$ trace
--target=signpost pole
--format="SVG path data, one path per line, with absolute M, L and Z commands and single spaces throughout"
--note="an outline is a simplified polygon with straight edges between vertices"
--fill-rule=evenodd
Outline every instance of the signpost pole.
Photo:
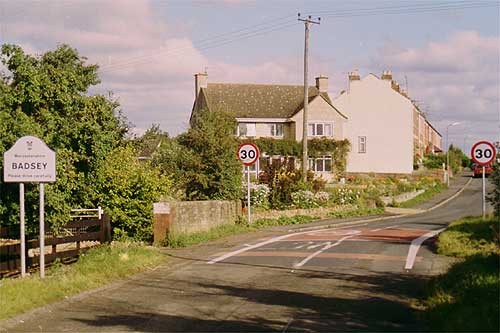
M 485 167 L 483 164 L 482 169 L 482 215 L 483 219 L 485 218 L 486 210 L 486 201 L 485 178 Z
M 250 208 L 251 204 L 250 199 L 250 167 L 248 166 L 246 166 L 247 176 L 247 206 L 248 224 L 252 223 L 251 222 L 251 213 Z
M 40 196 L 39 221 L 40 219 L 39 234 L 40 256 L 39 255 L 40 261 L 40 278 L 44 279 L 45 275 L 45 244 L 44 240 L 45 236 L 44 219 L 44 183 L 40 183 Z
M 20 242 L 21 240 L 20 248 L 21 254 L 20 252 L 21 262 L 21 277 L 26 277 L 26 254 L 25 231 L 25 212 L 24 189 L 24 183 L 19 183 L 19 193 L 20 215 Z

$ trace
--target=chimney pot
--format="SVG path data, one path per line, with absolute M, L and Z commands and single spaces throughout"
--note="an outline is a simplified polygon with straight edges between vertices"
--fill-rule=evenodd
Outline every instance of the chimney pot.
M 348 74 L 350 82 L 351 81 L 360 80 L 360 77 L 358 69 L 356 69 Z
M 381 79 L 382 78 L 384 80 L 388 80 L 388 81 L 392 80 L 392 72 L 388 70 L 387 71 L 383 71 Z

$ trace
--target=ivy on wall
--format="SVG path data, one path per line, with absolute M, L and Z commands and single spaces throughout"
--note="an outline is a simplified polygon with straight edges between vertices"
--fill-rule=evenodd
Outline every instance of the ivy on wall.
M 308 139 L 308 152 L 310 157 L 317 157 L 325 155 L 332 155 L 334 172 L 345 172 L 347 154 L 350 150 L 350 144 L 347 139 L 341 140 L 337 140 L 325 138 Z M 286 139 L 262 138 L 256 139 L 242 139 L 242 141 L 255 143 L 262 154 L 265 153 L 270 156 L 276 155 L 289 157 L 291 156 L 301 158 L 302 156 L 302 143 L 294 140 Z

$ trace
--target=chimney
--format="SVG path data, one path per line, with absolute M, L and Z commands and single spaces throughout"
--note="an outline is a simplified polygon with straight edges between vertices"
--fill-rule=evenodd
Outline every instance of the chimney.
M 392 72 L 388 70 L 387 71 L 383 71 L 381 79 L 384 80 L 386 80 L 391 81 L 392 79 Z
M 353 71 L 348 73 L 349 81 L 356 81 L 360 80 L 360 77 L 358 69 L 356 69 Z
M 320 76 L 315 78 L 316 80 L 316 86 L 320 93 L 327 92 L 328 88 L 328 77 L 320 75 Z
M 195 79 L 195 102 L 199 94 L 201 88 L 207 88 L 207 83 L 208 75 L 205 71 L 205 73 L 198 73 L 194 75 Z
M 398 83 L 394 81 L 391 81 L 391 85 L 392 89 L 398 92 L 400 92 L 400 87 Z

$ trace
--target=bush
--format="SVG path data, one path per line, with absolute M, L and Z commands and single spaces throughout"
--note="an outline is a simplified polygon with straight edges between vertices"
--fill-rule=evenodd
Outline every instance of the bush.
M 316 208 L 320 206 L 316 200 L 313 192 L 301 190 L 293 193 L 291 195 L 293 205 L 298 208 Z
M 129 237 L 141 241 L 151 241 L 153 233 L 152 220 L 153 216 L 152 207 L 153 203 L 160 200 L 161 196 L 169 194 L 171 190 L 171 181 L 160 173 L 158 169 L 153 167 L 149 162 L 140 162 L 135 156 L 135 151 L 130 146 L 119 148 L 113 151 L 102 164 L 99 172 L 100 177 L 97 181 L 96 187 L 99 194 L 100 205 L 111 215 L 112 225 L 115 236 L 121 239 Z
M 339 188 L 335 188 L 330 190 L 330 202 L 337 205 L 342 205 L 353 204 L 357 203 L 359 198 L 360 198 L 361 192 L 360 190 L 348 188 L 346 187 L 343 187 Z
M 493 184 L 493 188 L 491 192 L 489 193 L 488 197 L 488 201 L 493 205 L 494 209 L 494 215 L 499 218 L 500 218 L 500 163 L 497 162 L 493 164 L 492 169 L 492 173 L 489 178 L 490 178 L 490 182 Z M 497 224 L 497 228 L 498 230 L 498 226 Z
M 429 169 L 442 169 L 443 164 L 446 163 L 446 155 L 441 153 L 442 154 L 430 155 L 426 155 L 424 159 L 424 166 Z
M 252 206 L 267 209 L 269 208 L 269 201 L 268 197 L 270 192 L 270 190 L 268 186 L 264 184 L 251 184 L 250 193 L 250 199 Z

